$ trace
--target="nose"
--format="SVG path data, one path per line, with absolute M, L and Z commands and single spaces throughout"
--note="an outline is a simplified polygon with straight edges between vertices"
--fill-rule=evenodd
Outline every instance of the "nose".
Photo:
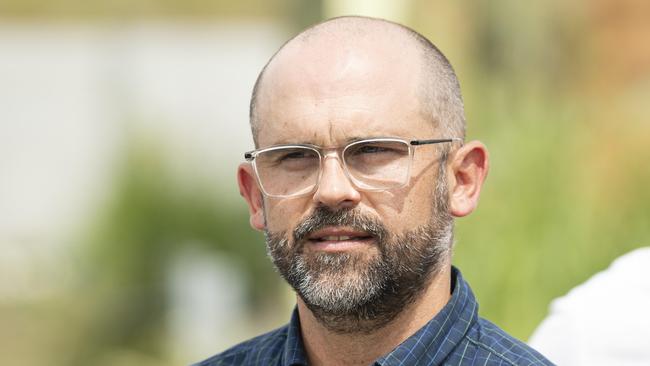
M 352 183 L 345 173 L 341 162 L 338 157 L 328 155 L 323 158 L 323 165 L 319 185 L 313 197 L 313 201 L 317 204 L 321 204 L 335 210 L 346 208 L 353 208 L 360 202 L 360 193 Z

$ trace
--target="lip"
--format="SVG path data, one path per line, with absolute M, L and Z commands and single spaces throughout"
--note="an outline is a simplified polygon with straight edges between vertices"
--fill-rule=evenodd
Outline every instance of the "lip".
M 307 242 L 312 249 L 328 252 L 336 252 L 352 250 L 362 247 L 366 247 L 374 242 L 375 238 L 369 233 L 349 228 L 342 228 L 328 227 L 314 232 L 307 237 Z

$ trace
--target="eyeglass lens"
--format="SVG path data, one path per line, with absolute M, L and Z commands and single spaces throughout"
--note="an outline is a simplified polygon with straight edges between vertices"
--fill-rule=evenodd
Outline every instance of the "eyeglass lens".
M 397 141 L 372 141 L 368 142 L 362 142 L 350 145 L 344 151 L 343 156 L 350 174 L 355 180 L 360 189 L 385 189 L 399 186 L 405 183 L 408 178 L 409 165 L 410 161 L 409 147 L 405 142 Z
M 342 157 L 350 175 L 356 185 L 362 189 L 386 189 L 401 186 L 406 182 L 408 178 L 410 159 L 409 145 L 402 141 L 383 141 L 365 141 L 351 144 L 344 149 Z M 310 192 L 318 183 L 321 159 L 317 150 L 306 147 L 280 147 L 259 152 L 255 159 L 256 169 L 262 186 L 266 193 L 275 196 L 291 196 Z
M 261 184 L 267 194 L 280 196 L 297 195 L 311 191 L 317 183 L 320 167 L 320 156 L 317 151 L 309 148 L 299 147 L 292 147 L 290 148 L 280 148 L 264 151 L 257 155 L 255 161 L 257 173 Z

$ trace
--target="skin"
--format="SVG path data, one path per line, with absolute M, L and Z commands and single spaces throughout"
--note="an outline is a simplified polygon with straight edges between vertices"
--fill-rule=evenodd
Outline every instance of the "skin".
M 284 47 L 267 68 L 258 101 L 260 125 L 258 139 L 260 147 L 289 143 L 309 143 L 328 147 L 341 146 L 356 138 L 375 137 L 393 137 L 422 139 L 443 137 L 423 115 L 418 88 L 420 77 L 420 55 L 415 43 L 401 32 L 391 27 L 372 25 L 372 31 L 356 40 L 333 31 L 317 33 L 306 41 L 294 40 Z M 320 204 L 332 209 L 355 208 L 379 218 L 391 232 L 401 232 L 425 224 L 430 220 L 434 197 L 433 193 L 438 167 L 436 146 L 418 146 L 414 157 L 409 184 L 403 188 L 378 192 L 367 192 L 357 189 L 346 176 L 336 153 L 325 158 L 320 184 L 312 195 L 289 199 L 272 199 L 264 197 L 256 182 L 251 165 L 247 163 L 240 165 L 237 174 L 241 194 L 248 204 L 251 224 L 254 229 L 290 232 Z M 442 270 L 432 278 L 423 294 L 388 325 L 369 334 L 338 334 L 330 332 L 318 322 L 298 296 L 297 302 L 307 356 L 312 365 L 366 365 L 393 349 L 429 321 L 449 301 L 451 262 L 449 257 Z M 453 149 L 446 166 L 450 213 L 456 217 L 468 215 L 477 205 L 482 185 L 488 172 L 488 154 L 484 145 L 476 140 Z M 377 248 L 368 244 L 357 244 L 340 249 L 361 251 L 370 256 L 377 254 Z M 304 250 L 323 250 L 308 245 Z M 346 228 L 331 228 L 335 231 Z

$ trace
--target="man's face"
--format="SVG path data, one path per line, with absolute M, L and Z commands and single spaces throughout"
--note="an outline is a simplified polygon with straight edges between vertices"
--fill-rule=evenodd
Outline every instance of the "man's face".
M 270 254 L 277 267 L 318 318 L 356 315 L 357 319 L 381 318 L 383 310 L 372 303 L 381 303 L 385 307 L 402 307 L 423 288 L 432 271 L 448 259 L 452 222 L 446 206 L 448 200 L 443 167 L 438 165 L 442 146 L 424 146 L 415 151 L 409 184 L 401 188 L 377 192 L 362 191 L 353 185 L 344 172 L 340 156 L 324 158 L 320 182 L 314 193 L 296 198 L 263 198 L 264 222 L 259 228 L 265 231 Z M 310 144 L 328 147 L 342 146 L 356 139 L 376 137 L 398 137 L 406 140 L 448 137 L 439 135 L 422 113 L 419 78 L 420 72 L 419 57 L 412 48 L 396 54 L 390 41 L 353 48 L 306 47 L 285 49 L 268 68 L 258 102 L 259 133 L 258 142 L 260 148 L 283 144 Z
M 285 50 L 269 67 L 260 93 L 258 105 L 259 126 L 258 143 L 260 148 L 281 144 L 306 143 L 328 147 L 341 146 L 355 139 L 371 137 L 397 137 L 405 139 L 443 137 L 433 128 L 433 123 L 422 115 L 420 88 L 420 65 L 418 52 L 410 48 L 397 53 L 392 50 L 393 45 L 384 40 L 374 45 L 365 45 L 364 49 L 337 49 L 324 44 L 315 49 L 307 47 Z M 430 219 L 440 146 L 422 146 L 415 152 L 409 185 L 403 188 L 379 192 L 364 192 L 355 188 L 346 177 L 338 159 L 325 159 L 319 187 L 313 195 L 292 199 L 265 199 L 266 217 L 266 230 L 275 232 L 292 230 L 319 205 L 334 207 L 354 207 L 360 211 L 383 219 L 388 229 L 397 232 L 426 224 Z

